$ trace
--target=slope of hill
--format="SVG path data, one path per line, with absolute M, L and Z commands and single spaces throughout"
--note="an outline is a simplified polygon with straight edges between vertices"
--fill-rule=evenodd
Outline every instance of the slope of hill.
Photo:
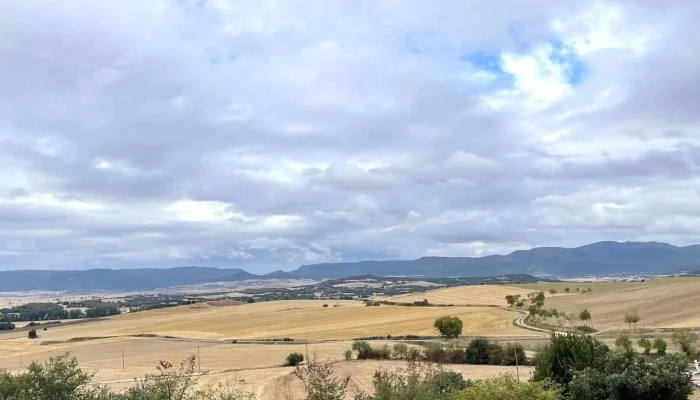
M 681 247 L 655 242 L 599 242 L 576 248 L 545 247 L 516 251 L 507 255 L 494 255 L 476 258 L 466 257 L 425 257 L 415 260 L 369 261 L 350 263 L 336 263 L 304 265 L 291 272 L 276 271 L 265 275 L 256 275 L 237 268 L 226 269 L 197 267 L 187 267 L 164 269 L 129 269 L 117 270 L 99 269 L 76 271 L 28 270 L 12 271 L 0 271 L 0 291 L 53 290 L 71 290 L 75 291 L 96 290 L 144 290 L 221 281 L 236 281 L 266 279 L 327 279 L 367 275 L 433 278 L 452 277 L 483 277 L 510 274 L 527 274 L 537 276 L 573 276 L 615 274 L 656 274 L 700 270 L 700 245 Z
M 503 274 L 525 273 L 537 276 L 580 276 L 588 274 L 663 273 L 700 269 L 700 245 L 677 247 L 669 244 L 653 242 L 600 242 L 576 248 L 545 247 L 516 251 L 508 255 L 494 255 L 476 258 L 466 257 L 449 258 L 445 257 L 425 257 L 415 260 L 368 261 L 348 263 L 305 265 L 290 274 L 295 277 L 312 279 L 370 274 L 377 275 L 394 275 L 436 277 L 465 276 L 485 276 Z

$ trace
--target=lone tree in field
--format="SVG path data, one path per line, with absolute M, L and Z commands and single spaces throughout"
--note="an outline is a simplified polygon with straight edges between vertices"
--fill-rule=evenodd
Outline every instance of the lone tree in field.
M 552 288 L 550 290 L 549 288 L 549 292 L 553 297 L 559 292 L 556 289 Z
M 36 332 L 37 331 L 33 329 L 29 331 L 28 332 L 28 338 L 30 339 L 34 339 L 38 338 L 38 336 Z
M 570 288 L 568 287 L 567 287 L 563 290 L 567 293 L 571 292 L 570 291 Z
M 463 322 L 457 317 L 442 317 L 435 320 L 434 324 L 434 328 L 440 332 L 440 336 L 442 336 L 445 340 L 458 338 L 462 334 Z
M 586 309 L 585 309 L 579 313 L 579 319 L 584 322 L 584 324 L 588 325 L 588 321 L 591 321 L 591 313 Z
M 633 313 L 626 314 L 624 318 L 624 322 L 627 323 L 631 330 L 631 325 L 634 324 L 634 331 L 636 332 L 637 328 L 637 324 L 640 320 L 641 319 L 637 313 L 633 311 Z
M 511 308 L 515 303 L 519 301 L 520 295 L 506 295 L 505 297 L 506 301 Z
M 304 361 L 304 356 L 300 353 L 296 352 L 294 353 L 290 353 L 286 358 L 284 366 L 296 366 L 300 364 L 300 363 Z

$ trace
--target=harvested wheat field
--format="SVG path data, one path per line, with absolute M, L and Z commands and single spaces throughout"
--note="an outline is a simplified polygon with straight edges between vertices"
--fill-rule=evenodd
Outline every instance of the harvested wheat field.
M 700 328 L 700 278 L 663 278 L 639 283 L 623 283 L 599 284 L 597 288 L 591 284 L 594 293 L 565 296 L 559 296 L 547 300 L 545 304 L 547 308 L 556 308 L 561 311 L 578 313 L 585 308 L 591 312 L 593 327 L 602 331 L 619 330 L 628 329 L 628 325 L 622 321 L 626 313 L 637 312 L 641 318 L 637 328 Z
M 104 320 L 80 325 L 52 327 L 39 333 L 41 341 L 57 341 L 80 337 L 108 337 L 147 334 L 184 338 L 213 339 L 219 340 L 276 338 L 315 339 L 329 339 L 340 340 L 368 336 L 399 335 L 437 335 L 432 325 L 435 319 L 442 316 L 459 316 L 464 322 L 463 336 L 491 336 L 532 335 L 532 332 L 514 327 L 512 323 L 518 314 L 497 308 L 475 307 L 411 307 L 393 306 L 365 307 L 362 302 L 350 301 L 303 301 L 279 301 L 219 307 L 202 304 L 184 306 L 111 317 Z M 0 339 L 16 337 L 26 341 L 24 332 L 1 334 Z
M 427 299 L 431 304 L 450 305 L 489 305 L 506 306 L 505 296 L 510 295 L 519 295 L 524 298 L 533 290 L 524 289 L 519 286 L 485 285 L 473 285 L 469 286 L 461 286 L 432 290 L 421 293 L 413 293 L 386 298 L 385 300 L 410 303 Z
M 96 382 L 131 383 L 133 379 L 155 371 L 155 367 L 161 359 L 177 363 L 193 355 L 198 356 L 198 369 L 215 372 L 272 368 L 282 365 L 287 355 L 293 352 L 315 354 L 321 360 L 342 360 L 344 351 L 350 348 L 352 342 L 301 343 L 241 344 L 177 340 L 156 338 L 117 338 L 115 339 L 100 339 L 81 342 L 42 346 L 35 346 L 39 352 L 28 352 L 24 350 L 20 357 L 19 350 L 0 358 L 0 369 L 18 370 L 27 366 L 31 361 L 43 362 L 54 356 L 63 354 L 67 351 L 78 360 L 83 368 L 96 371 Z M 378 347 L 386 342 L 373 342 Z

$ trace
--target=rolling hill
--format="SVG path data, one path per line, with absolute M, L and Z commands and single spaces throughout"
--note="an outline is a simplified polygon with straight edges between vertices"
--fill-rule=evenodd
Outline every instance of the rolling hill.
M 100 269 L 72 271 L 30 270 L 0 271 L 0 291 L 57 290 L 145 290 L 211 282 L 280 279 L 313 279 L 318 280 L 366 275 L 383 276 L 408 276 L 428 278 L 451 277 L 482 277 L 509 274 L 527 274 L 542 277 L 567 277 L 588 275 L 639 274 L 656 274 L 700 270 L 700 245 L 680 247 L 658 242 L 608 242 L 595 243 L 575 248 L 545 247 L 516 251 L 507 255 L 494 255 L 482 257 L 425 257 L 414 260 L 365 261 L 350 263 L 333 263 L 304 265 L 291 272 L 277 271 L 263 275 L 256 275 L 237 268 L 184 267 L 163 269 L 151 268 L 114 270 Z

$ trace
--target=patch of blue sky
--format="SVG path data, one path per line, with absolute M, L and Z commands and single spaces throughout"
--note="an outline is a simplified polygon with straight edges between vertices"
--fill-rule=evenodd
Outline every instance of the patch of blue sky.
M 563 67 L 566 72 L 567 83 L 571 85 L 576 85 L 582 82 L 586 78 L 587 70 L 585 62 L 583 61 L 572 47 L 560 41 L 551 41 L 552 51 L 550 55 L 550 59 Z
M 463 56 L 459 59 L 463 62 L 468 62 L 476 72 L 472 71 L 467 76 L 467 80 L 473 83 L 477 83 L 485 89 L 501 89 L 513 86 L 515 79 L 513 75 L 503 70 L 501 62 L 501 54 L 491 51 L 479 50 Z

